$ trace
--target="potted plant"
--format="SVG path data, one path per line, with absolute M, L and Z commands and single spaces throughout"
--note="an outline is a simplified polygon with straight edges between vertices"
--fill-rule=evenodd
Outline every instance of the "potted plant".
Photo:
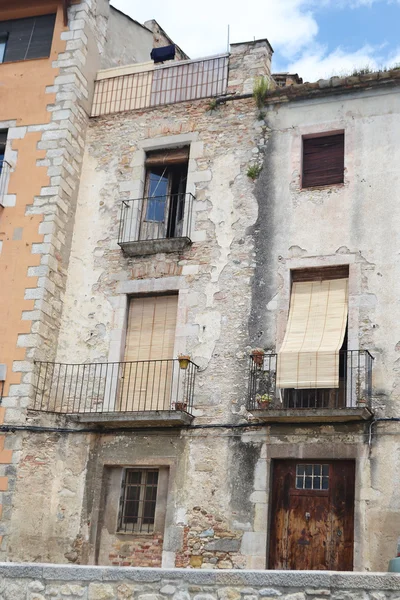
M 182 369 L 187 369 L 188 366 L 190 361 L 190 355 L 180 354 L 178 355 L 179 367 Z
M 265 352 L 262 348 L 256 348 L 251 351 L 251 353 L 252 359 L 257 366 L 262 366 L 264 362 L 264 358 Z
M 273 397 L 269 394 L 266 393 L 261 395 L 259 394 L 256 395 L 256 400 L 258 407 L 258 409 L 268 409 L 272 403 L 273 401 Z
M 175 410 L 180 411 L 186 411 L 187 407 L 187 403 L 185 402 L 176 402 L 175 405 Z

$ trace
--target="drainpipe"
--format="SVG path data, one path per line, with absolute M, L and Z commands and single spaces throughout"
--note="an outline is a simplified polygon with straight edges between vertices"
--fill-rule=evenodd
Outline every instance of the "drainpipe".
M 369 456 L 371 455 L 372 447 L 373 426 L 377 423 L 380 422 L 400 422 L 400 418 L 396 417 L 377 417 L 379 418 L 375 418 L 370 422 L 369 429 L 368 441 L 369 451 Z

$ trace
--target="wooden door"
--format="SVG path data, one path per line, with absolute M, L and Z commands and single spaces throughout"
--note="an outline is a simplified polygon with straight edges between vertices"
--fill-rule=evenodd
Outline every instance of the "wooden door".
M 170 408 L 171 398 L 171 388 L 174 364 L 172 360 L 174 349 L 178 296 L 174 295 L 136 298 L 131 299 L 129 309 L 125 356 L 125 363 L 122 375 L 123 382 L 120 387 L 120 410 L 134 411 L 147 410 L 166 410 Z
M 269 553 L 269 568 L 274 569 L 307 570 L 329 570 L 350 571 L 353 567 L 354 515 L 354 494 L 355 466 L 353 461 L 336 461 L 317 460 L 313 461 L 275 461 L 273 469 L 270 548 Z

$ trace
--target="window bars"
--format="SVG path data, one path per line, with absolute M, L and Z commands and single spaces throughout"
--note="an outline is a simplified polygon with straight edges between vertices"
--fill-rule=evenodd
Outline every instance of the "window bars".
M 154 469 L 125 469 L 123 476 L 118 523 L 118 531 L 126 533 L 130 532 L 135 533 L 150 533 L 154 530 L 157 492 L 159 471 Z

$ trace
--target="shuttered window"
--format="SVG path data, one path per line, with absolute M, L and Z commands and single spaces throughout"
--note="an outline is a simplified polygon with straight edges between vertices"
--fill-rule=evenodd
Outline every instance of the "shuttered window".
M 278 355 L 276 384 L 278 388 L 299 389 L 315 389 L 322 388 L 331 389 L 339 387 L 339 352 L 344 340 L 347 322 L 348 304 L 348 278 L 338 279 L 303 281 L 294 282 L 292 288 L 289 315 L 284 341 Z
M 344 182 L 344 133 L 337 134 L 312 138 L 303 138 L 303 161 L 302 188 L 330 185 Z
M 0 58 L 3 57 L 1 62 L 8 62 L 46 57 L 50 55 L 52 41 L 56 14 L 51 14 L 34 17 L 0 22 Z

